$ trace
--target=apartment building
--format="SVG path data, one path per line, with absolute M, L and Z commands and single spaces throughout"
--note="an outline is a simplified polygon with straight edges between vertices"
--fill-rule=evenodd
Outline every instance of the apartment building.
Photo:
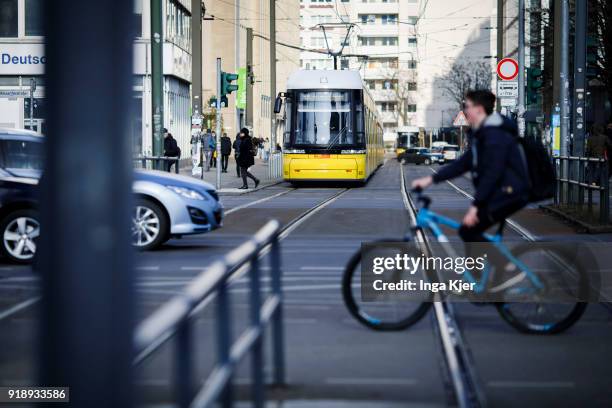
M 221 57 L 223 72 L 237 72 L 237 68 L 246 67 L 246 28 L 250 27 L 253 31 L 252 56 L 253 60 L 253 99 L 252 109 L 253 118 L 252 129 L 255 136 L 267 138 L 271 136 L 271 104 L 276 95 L 270 95 L 269 19 L 270 13 L 268 0 L 204 0 L 206 17 L 211 18 L 203 21 L 203 91 L 204 112 L 211 112 L 205 103 L 216 94 L 216 59 Z M 299 0 L 276 0 L 276 32 L 277 38 L 276 59 L 277 63 L 276 88 L 278 93 L 286 89 L 286 81 L 291 72 L 299 69 L 299 49 L 288 47 L 282 44 L 297 46 L 300 37 L 299 14 Z M 228 107 L 222 109 L 222 123 L 224 131 L 233 137 L 245 123 L 244 110 L 237 112 L 235 99 L 236 94 L 232 93 L 228 99 Z M 210 127 L 212 122 L 203 124 Z
M 337 69 L 359 69 L 375 100 L 382 119 L 386 137 L 393 138 L 398 128 L 405 126 L 416 126 L 426 131 L 451 125 L 454 117 L 457 113 L 457 104 L 445 90 L 446 85 L 445 78 L 462 61 L 468 66 L 475 63 L 492 65 L 488 78 L 493 79 L 493 60 L 489 57 L 494 54 L 495 41 L 490 35 L 495 22 L 495 15 L 490 14 L 497 0 L 473 2 L 410 0 L 301 0 L 300 5 L 301 47 L 300 64 L 303 69 L 334 69 L 333 59 L 326 54 L 326 50 L 339 51 L 344 44 L 343 54 L 351 57 L 338 59 Z M 345 39 L 347 28 L 339 23 L 354 24 L 349 36 Z

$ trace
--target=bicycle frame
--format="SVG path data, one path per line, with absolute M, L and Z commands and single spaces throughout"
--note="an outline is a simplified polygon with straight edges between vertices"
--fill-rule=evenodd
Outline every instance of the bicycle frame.
M 425 206 L 418 211 L 416 218 L 416 222 L 415 229 L 430 230 L 438 242 L 443 243 L 449 243 L 448 237 L 442 231 L 441 226 L 446 226 L 454 230 L 458 230 L 461 226 L 459 222 L 450 218 L 436 213 L 428 209 L 429 199 L 425 199 Z M 492 244 L 502 255 L 519 268 L 532 283 L 536 290 L 540 290 L 544 288 L 544 284 L 531 269 L 520 260 L 514 256 L 507 246 L 502 243 L 502 234 L 501 229 L 495 234 L 484 234 L 485 239 Z M 465 271 L 463 274 L 464 279 L 471 283 L 475 283 L 474 290 L 475 293 L 481 293 L 486 290 L 489 279 L 491 275 L 489 266 L 487 265 L 483 272 L 481 279 L 479 280 L 469 271 Z M 524 292 L 526 288 L 520 291 Z

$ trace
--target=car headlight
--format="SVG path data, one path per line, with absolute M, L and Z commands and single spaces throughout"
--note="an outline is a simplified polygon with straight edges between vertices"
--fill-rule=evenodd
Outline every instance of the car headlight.
M 170 186 L 165 186 L 169 189 L 179 195 L 183 197 L 188 199 L 199 200 L 207 200 L 207 198 L 203 195 L 196 191 L 195 190 L 183 187 L 176 186 L 172 186 L 168 185 Z

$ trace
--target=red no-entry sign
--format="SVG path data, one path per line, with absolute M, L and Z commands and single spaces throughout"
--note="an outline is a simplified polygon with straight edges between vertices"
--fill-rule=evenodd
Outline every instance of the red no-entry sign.
M 503 80 L 507 80 L 507 81 L 515 79 L 518 75 L 519 67 L 517 61 L 511 58 L 504 58 L 498 62 L 497 67 L 497 73 L 499 77 Z

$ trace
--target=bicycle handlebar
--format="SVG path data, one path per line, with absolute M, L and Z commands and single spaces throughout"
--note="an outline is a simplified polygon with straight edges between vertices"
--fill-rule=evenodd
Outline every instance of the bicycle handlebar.
M 430 197 L 423 195 L 423 189 L 420 187 L 416 187 L 411 190 L 411 191 L 417 195 L 417 202 L 421 203 L 423 208 L 428 209 L 432 201 Z

